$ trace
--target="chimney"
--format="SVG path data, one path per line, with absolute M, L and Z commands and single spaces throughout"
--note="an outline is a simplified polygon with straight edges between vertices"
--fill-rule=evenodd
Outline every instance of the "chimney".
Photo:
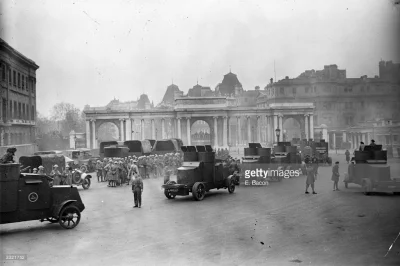
M 270 84 L 274 83 L 273 82 L 273 78 L 270 78 Z

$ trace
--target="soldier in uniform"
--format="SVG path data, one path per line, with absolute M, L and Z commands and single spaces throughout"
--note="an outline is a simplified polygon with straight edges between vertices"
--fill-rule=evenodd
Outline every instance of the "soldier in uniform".
M 44 168 L 41 164 L 38 168 L 38 174 L 43 175 L 45 175 Z
M 155 177 L 154 176 L 154 155 L 150 155 L 149 157 L 148 155 L 147 162 L 147 169 L 149 178 Z
M 50 176 L 54 179 L 53 184 L 54 185 L 60 185 L 61 181 L 61 174 L 59 170 L 58 169 L 58 165 L 54 165 L 53 168 L 53 169 L 50 174 Z
M 97 160 L 96 164 L 96 168 L 97 174 L 98 182 L 101 182 L 102 178 L 102 170 L 103 166 L 100 160 Z
M 36 168 L 34 168 L 32 173 L 35 174 L 39 173 L 38 172 L 38 169 Z
M 133 206 L 134 208 L 137 207 L 141 208 L 141 204 L 142 202 L 141 197 L 143 190 L 143 181 L 141 177 L 137 175 L 136 175 L 134 180 L 132 182 L 132 191 L 134 195 L 134 199 L 135 205 Z
M 65 169 L 64 178 L 64 185 L 72 185 L 72 167 L 68 167 Z
M 164 162 L 164 157 L 163 155 L 159 155 L 158 158 L 158 162 L 157 169 L 158 175 L 159 177 L 163 176 Z
M 8 148 L 6 154 L 1 158 L 0 159 L 0 163 L 4 163 L 2 164 L 9 163 L 14 163 L 14 158 L 13 158 L 15 154 L 15 152 L 18 150 L 15 148 Z
M 116 183 L 118 180 L 119 179 L 118 174 L 118 167 L 114 161 L 111 161 L 110 164 L 110 168 L 108 172 L 109 187 L 116 187 Z

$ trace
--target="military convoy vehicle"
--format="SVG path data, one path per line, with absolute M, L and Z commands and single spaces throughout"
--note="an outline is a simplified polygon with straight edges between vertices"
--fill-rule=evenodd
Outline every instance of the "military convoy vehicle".
M 81 217 L 81 213 L 85 208 L 78 191 L 76 187 L 70 186 L 60 186 L 50 187 L 46 175 L 33 174 L 27 173 L 20 173 L 20 164 L 13 163 L 7 164 L 0 164 L 0 224 L 20 222 L 33 220 L 48 221 L 52 223 L 59 223 L 64 229 L 71 229 L 75 227 L 79 224 Z
M 200 201 L 204 199 L 206 193 L 212 189 L 216 189 L 227 188 L 230 194 L 235 191 L 235 182 L 233 179 L 232 175 L 229 175 L 229 169 L 223 166 L 223 162 L 221 160 L 215 159 L 215 153 L 211 149 L 204 146 L 182 146 L 183 158 L 184 158 L 182 166 L 178 168 L 176 181 L 170 180 L 166 180 L 166 183 L 162 186 L 165 196 L 169 199 L 174 199 L 177 195 L 182 196 L 189 195 L 190 192 L 195 200 Z
M 32 169 L 37 168 L 41 165 L 44 167 L 45 173 L 47 176 L 50 175 L 54 165 L 59 165 L 59 170 L 62 174 L 66 168 L 65 158 L 63 155 L 55 154 L 46 154 L 48 155 L 30 156 L 21 156 L 19 159 L 19 163 L 22 169 L 26 169 L 25 172 L 28 173 L 32 172 Z M 80 169 L 73 169 L 72 174 L 72 184 L 79 186 L 82 186 L 83 189 L 89 189 L 91 182 L 91 178 L 93 177 Z M 50 179 L 49 184 L 51 188 L 53 185 L 53 183 Z
M 302 161 L 306 161 L 314 157 L 317 159 L 318 163 L 332 165 L 332 159 L 329 155 L 329 147 L 328 143 L 323 140 L 323 139 L 319 141 L 307 140 L 305 139 L 300 141 L 300 149 L 301 153 Z
M 131 156 L 135 156 L 137 157 L 145 155 L 146 156 L 150 154 L 152 150 L 152 145 L 151 140 L 141 140 L 143 141 L 135 140 L 128 140 L 130 141 L 125 141 L 123 144 L 123 146 L 127 146 L 129 149 L 128 155 Z
M 393 178 L 391 177 L 390 168 L 387 164 L 387 151 L 382 149 L 382 145 L 377 145 L 375 146 L 365 146 L 363 151 L 355 151 L 355 164 L 351 163 L 348 167 L 348 179 L 344 179 L 345 187 L 348 188 L 348 184 L 353 183 L 360 185 L 364 194 L 366 195 L 370 195 L 375 192 L 392 192 L 395 194 L 400 194 L 400 179 Z
M 181 139 L 172 138 L 170 139 L 157 140 L 154 145 L 151 154 L 159 155 L 163 155 L 169 153 L 182 153 L 181 147 L 183 146 L 183 143 Z

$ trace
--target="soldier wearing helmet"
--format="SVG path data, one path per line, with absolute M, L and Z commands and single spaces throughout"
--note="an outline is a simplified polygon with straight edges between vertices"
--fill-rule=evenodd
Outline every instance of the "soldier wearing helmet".
M 50 176 L 54 179 L 53 184 L 54 185 L 60 185 L 61 181 L 61 173 L 58 169 L 58 165 L 56 163 L 53 167 L 53 170 L 51 171 Z

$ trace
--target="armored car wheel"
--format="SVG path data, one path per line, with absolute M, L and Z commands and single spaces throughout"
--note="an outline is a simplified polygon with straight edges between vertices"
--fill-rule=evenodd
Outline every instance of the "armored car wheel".
M 164 189 L 164 193 L 167 198 L 169 199 L 173 199 L 177 196 L 176 195 L 169 192 L 168 189 Z M 165 184 L 169 185 L 176 184 L 176 182 L 174 181 L 169 181 Z
M 59 219 L 59 223 L 63 228 L 68 229 L 72 229 L 78 225 L 81 217 L 81 213 L 77 207 L 71 204 L 63 207 L 60 213 Z
M 228 187 L 228 192 L 231 193 L 229 194 L 234 193 L 235 189 L 235 182 L 232 178 L 229 182 Z
M 86 173 L 88 169 L 86 165 L 81 165 L 80 170 L 84 173 Z
M 87 188 L 88 190 L 91 184 L 90 178 L 86 177 L 83 181 L 82 183 L 82 187 L 86 190 Z
M 193 186 L 192 191 L 192 195 L 195 200 L 200 201 L 204 199 L 206 191 L 205 188 L 204 184 L 200 183 L 201 182 L 196 182 Z
M 364 180 L 362 184 L 362 187 L 364 195 L 371 195 L 370 184 L 369 180 Z

